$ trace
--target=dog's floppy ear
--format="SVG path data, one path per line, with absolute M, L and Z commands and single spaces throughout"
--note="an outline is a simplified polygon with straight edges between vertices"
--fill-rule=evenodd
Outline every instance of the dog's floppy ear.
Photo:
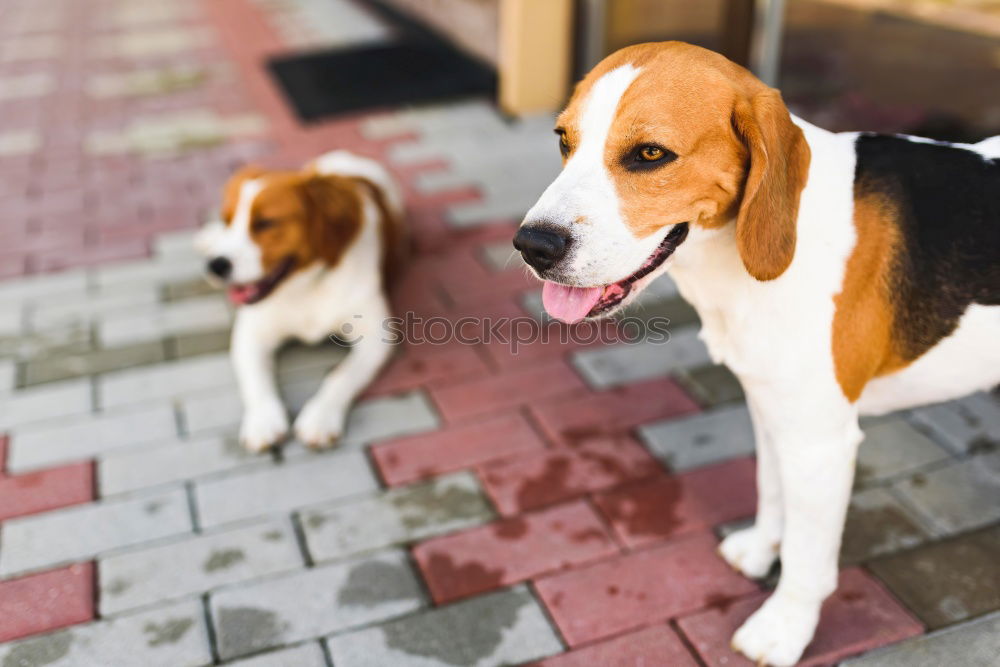
M 302 186 L 308 207 L 309 243 L 318 256 L 331 266 L 336 264 L 359 232 L 361 224 L 361 203 L 354 181 L 348 178 L 332 175 L 311 174 L 305 180 Z
M 781 275 L 793 260 L 796 242 L 796 222 L 801 191 L 805 186 L 810 158 L 810 151 L 802 132 L 792 121 L 779 92 L 773 89 L 767 89 L 748 99 L 740 99 L 733 113 L 733 126 L 748 151 L 749 166 L 736 222 L 736 239 L 741 258 L 748 272 L 758 280 L 772 280 Z

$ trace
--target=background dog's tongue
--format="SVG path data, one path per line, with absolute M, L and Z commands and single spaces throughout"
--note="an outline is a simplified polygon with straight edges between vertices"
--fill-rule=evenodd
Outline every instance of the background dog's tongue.
M 240 285 L 236 286 L 230 286 L 228 289 L 228 295 L 230 299 L 234 304 L 241 305 L 245 303 L 255 296 L 257 292 L 256 286 L 252 285 Z
M 599 301 L 604 291 L 604 287 L 583 288 L 567 286 L 545 281 L 543 288 L 543 304 L 546 310 L 552 317 L 569 324 L 577 322 L 585 318 L 590 311 Z

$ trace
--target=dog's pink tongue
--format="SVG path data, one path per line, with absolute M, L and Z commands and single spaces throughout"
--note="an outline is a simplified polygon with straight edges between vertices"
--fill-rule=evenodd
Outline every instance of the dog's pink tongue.
M 547 312 L 554 318 L 569 324 L 577 322 L 585 318 L 590 311 L 599 301 L 604 291 L 603 287 L 582 288 L 562 285 L 546 281 L 543 287 L 543 304 Z
M 228 294 L 229 298 L 234 304 L 239 305 L 245 304 L 248 301 L 255 296 L 258 290 L 255 285 L 237 285 L 228 287 Z

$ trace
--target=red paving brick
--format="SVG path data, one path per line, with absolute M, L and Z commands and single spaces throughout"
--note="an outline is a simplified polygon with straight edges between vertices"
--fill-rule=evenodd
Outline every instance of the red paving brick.
M 40 633 L 91 620 L 94 616 L 94 569 L 92 563 L 84 563 L 0 582 L 0 642 Z
M 596 495 L 594 500 L 599 510 L 611 524 L 618 539 L 631 548 L 641 547 L 676 535 L 708 529 L 721 523 L 754 515 L 756 502 L 755 465 L 752 458 L 742 458 L 674 476 L 663 476 Z
M 857 567 L 841 572 L 838 590 L 824 604 L 817 632 L 799 664 L 803 667 L 832 664 L 852 655 L 921 634 L 924 628 L 878 583 Z M 749 615 L 760 606 L 768 594 L 759 594 L 727 604 L 720 604 L 713 608 L 679 619 L 678 625 L 707 665 L 752 665 L 751 661 L 734 654 L 729 647 L 731 636 Z
M 38 513 L 71 505 L 87 502 L 93 499 L 94 485 L 93 466 L 91 462 L 78 463 L 16 476 L 5 475 L 5 465 L 8 442 L 7 436 L 0 436 L 0 521 L 20 516 Z
M 660 624 L 642 630 L 532 663 L 532 667 L 696 667 L 698 664 L 692 657 L 674 631 L 664 624 Z
M 758 589 L 753 583 L 737 574 L 716 554 L 717 542 L 710 533 L 703 533 L 675 539 L 661 546 L 547 577 L 536 582 L 536 589 L 569 646 L 577 646 L 704 608 L 718 601 L 744 595 Z
M 472 424 L 447 428 L 431 433 L 405 437 L 371 447 L 371 452 L 382 477 L 388 485 L 397 485 L 439 474 L 468 468 L 495 459 L 518 453 L 542 449 L 545 444 L 521 414 L 513 414 L 476 421 Z
M 699 406 L 673 381 L 666 379 L 658 379 L 628 385 L 597 393 L 590 393 L 581 397 L 561 398 L 540 403 L 532 406 L 531 410 L 549 438 L 556 442 L 571 445 L 593 437 L 622 433 L 641 424 L 655 420 L 695 413 L 699 411 Z
M 486 365 L 473 346 L 454 344 L 439 346 L 426 345 L 420 346 L 409 346 L 394 358 L 366 391 L 366 396 L 372 396 L 403 392 L 434 382 L 453 382 L 484 375 L 488 372 Z
M 435 601 L 440 603 L 483 592 L 556 570 L 615 554 L 617 549 L 596 513 L 585 502 L 575 502 L 478 527 L 467 531 L 426 541 L 415 547 L 413 553 Z
M 529 404 L 548 397 L 586 388 L 583 381 L 567 364 L 561 361 L 553 361 L 526 368 L 520 368 L 504 373 L 433 390 L 431 394 L 445 418 L 451 421 L 460 420 L 479 415 L 498 412 L 520 405 Z
M 639 479 L 663 472 L 662 467 L 642 446 L 630 437 L 603 437 L 585 442 L 576 447 L 508 458 L 480 466 L 480 476 L 488 494 L 501 514 L 510 515 Z

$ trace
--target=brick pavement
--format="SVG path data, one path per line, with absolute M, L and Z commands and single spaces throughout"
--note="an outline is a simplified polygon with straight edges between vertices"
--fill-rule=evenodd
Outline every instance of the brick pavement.
M 375 665 L 737 665 L 728 637 L 768 590 L 731 572 L 714 552 L 720 534 L 751 517 L 754 508 L 752 441 L 740 390 L 726 370 L 711 366 L 696 336 L 697 320 L 666 279 L 647 292 L 635 314 L 671 318 L 671 341 L 664 345 L 558 341 L 566 328 L 545 322 L 554 340 L 525 343 L 514 353 L 506 342 L 405 345 L 353 412 L 339 449 L 316 455 L 294 441 L 272 454 L 252 457 L 234 442 L 239 407 L 225 351 L 230 308 L 202 282 L 189 232 L 233 165 L 248 159 L 292 165 L 323 149 L 345 147 L 386 160 L 405 184 L 418 251 L 394 297 L 397 309 L 454 322 L 467 315 L 540 319 L 538 286 L 527 278 L 507 244 L 516 220 L 558 167 L 548 118 L 506 121 L 481 100 L 298 125 L 260 66 L 263 56 L 293 49 L 388 38 L 383 25 L 347 0 L 51 1 L 46 12 L 28 12 L 29 0 L 11 0 L 0 24 L 0 224 L 3 276 L 23 276 L 0 283 L 0 498 L 0 664 L 21 666 L 114 664 Z M 1000 594 L 1000 401 L 982 395 L 867 422 L 843 552 L 842 587 L 827 604 L 806 664 L 830 664 L 860 653 L 859 665 L 943 664 L 944 656 L 995 656 Z M 297 409 L 345 351 L 330 345 L 283 351 L 278 380 L 290 405 Z

